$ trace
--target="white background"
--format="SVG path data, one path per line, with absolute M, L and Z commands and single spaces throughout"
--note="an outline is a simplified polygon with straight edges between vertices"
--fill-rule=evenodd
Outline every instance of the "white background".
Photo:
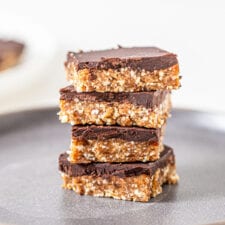
M 66 85 L 63 64 L 67 50 L 112 48 L 119 44 L 123 46 L 145 46 L 154 45 L 178 54 L 182 79 L 182 88 L 174 93 L 173 99 L 175 107 L 182 107 L 201 110 L 225 112 L 225 74 L 224 70 L 225 60 L 225 1 L 183 1 L 175 0 L 171 1 L 129 0 L 87 0 L 77 1 L 73 0 L 63 1 L 50 1 L 44 0 L 34 1 L 22 0 L 18 1 L 12 0 L 0 0 L 0 20 L 2 12 L 8 15 L 8 21 L 17 20 L 22 22 L 12 29 L 24 29 L 27 23 L 31 25 L 27 32 L 41 28 L 44 32 L 32 33 L 37 36 L 42 34 L 39 45 L 43 44 L 45 37 L 52 40 L 54 44 L 54 53 L 41 71 L 29 75 L 41 78 L 29 85 L 24 85 L 15 97 L 10 96 L 10 85 L 8 89 L 9 94 L 2 102 L 1 112 L 58 104 L 58 89 Z M 46 52 L 49 46 L 44 46 Z

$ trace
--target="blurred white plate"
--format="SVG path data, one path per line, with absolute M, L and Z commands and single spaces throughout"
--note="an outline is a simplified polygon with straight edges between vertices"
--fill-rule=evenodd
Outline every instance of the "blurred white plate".
M 4 71 L 0 72 L 0 98 L 1 104 L 6 105 L 8 101 L 16 100 L 17 96 L 21 96 L 26 89 L 32 89 L 37 81 L 43 79 L 46 74 L 44 72 L 45 68 L 49 65 L 57 50 L 57 46 L 55 41 L 47 31 L 43 28 L 35 24 L 30 23 L 27 19 L 12 15 L 0 12 L 0 38 L 3 38 L 15 40 L 25 43 L 25 48 L 24 53 L 19 64 L 16 66 Z

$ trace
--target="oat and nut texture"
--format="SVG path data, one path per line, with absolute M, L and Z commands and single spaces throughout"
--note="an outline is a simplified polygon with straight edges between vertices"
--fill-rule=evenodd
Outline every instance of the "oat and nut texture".
M 76 163 L 100 162 L 129 162 L 140 161 L 144 162 L 157 160 L 160 156 L 160 153 L 163 149 L 162 140 L 158 143 L 152 143 L 148 141 L 140 142 L 128 141 L 114 138 L 106 140 L 80 140 L 72 137 L 71 145 L 69 153 L 69 161 Z
M 165 168 L 157 169 L 153 176 L 146 175 L 144 174 L 133 177 L 127 177 L 123 178 L 115 176 L 105 177 L 82 176 L 76 177 L 70 177 L 65 174 L 62 174 L 63 184 L 63 188 L 70 189 L 81 195 L 89 195 L 101 197 L 110 197 L 116 199 L 129 200 L 134 201 L 147 202 L 152 197 L 156 196 L 162 192 L 162 185 L 165 183 L 173 184 L 177 183 L 178 179 L 178 175 L 176 174 L 176 170 L 175 165 L 168 164 Z
M 97 102 L 81 101 L 76 98 L 72 101 L 60 100 L 60 108 L 59 117 L 62 123 L 70 123 L 73 125 L 85 124 L 108 125 L 132 126 L 136 126 L 150 128 L 161 128 L 166 121 L 170 114 L 171 106 L 171 95 L 172 94 L 168 93 L 163 102 L 158 106 L 157 106 L 152 109 L 148 109 L 142 106 L 137 106 L 128 102 L 121 103 L 117 102 Z
M 156 70 L 152 72 L 143 70 L 132 70 L 128 68 L 123 68 L 115 70 L 111 69 L 106 70 L 88 69 L 76 70 L 76 67 L 72 61 L 66 65 L 67 80 L 71 82 L 74 86 L 77 92 L 90 92 L 94 91 L 101 92 L 131 92 L 146 91 L 164 89 L 170 90 L 174 89 L 178 89 L 180 87 L 180 83 L 179 68 L 178 64 L 162 70 Z

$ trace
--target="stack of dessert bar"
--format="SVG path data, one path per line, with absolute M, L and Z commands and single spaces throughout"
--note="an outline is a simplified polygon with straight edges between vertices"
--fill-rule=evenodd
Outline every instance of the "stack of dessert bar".
M 111 50 L 69 53 L 65 64 L 67 79 L 73 84 L 60 90 L 60 110 L 59 115 L 61 122 L 72 124 L 72 133 L 70 150 L 59 156 L 59 169 L 62 173 L 63 187 L 67 189 L 71 189 L 80 194 L 109 197 L 126 200 L 141 201 L 146 201 L 162 192 L 163 183 L 175 184 L 178 179 L 176 172 L 175 157 L 172 148 L 163 145 L 163 138 L 167 119 L 170 115 L 171 105 L 171 90 L 179 88 L 180 82 L 178 61 L 176 55 L 154 47 L 143 47 L 125 48 L 119 47 Z

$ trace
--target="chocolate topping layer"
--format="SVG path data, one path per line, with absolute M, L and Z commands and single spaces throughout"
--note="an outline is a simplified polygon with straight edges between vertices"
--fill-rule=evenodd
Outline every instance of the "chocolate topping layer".
M 79 93 L 75 91 L 73 86 L 72 85 L 61 89 L 60 92 L 60 99 L 63 100 L 71 101 L 75 98 L 77 98 L 81 101 L 100 102 L 121 102 L 119 103 L 127 102 L 139 106 L 143 106 L 146 108 L 152 108 L 152 107 L 160 105 L 164 99 L 165 99 L 166 95 L 170 93 L 170 91 L 164 90 L 160 90 L 145 92 L 120 92 L 116 93 L 112 92 L 83 92 Z
M 161 136 L 161 128 L 156 129 L 152 128 L 147 129 L 147 128 L 132 127 L 110 126 L 98 126 L 93 125 L 89 126 L 73 126 L 72 129 L 72 137 L 78 138 L 82 140 L 105 140 L 109 139 L 116 138 L 128 141 L 141 142 L 145 141 L 158 142 Z
M 136 163 L 138 162 L 132 163 L 98 163 L 80 164 L 70 163 L 67 159 L 69 154 L 64 153 L 59 156 L 59 170 L 67 175 L 72 177 L 89 175 L 92 176 L 104 176 L 102 177 L 113 176 L 126 177 L 137 176 L 143 174 L 149 175 L 153 175 L 158 168 L 162 168 L 169 164 L 175 164 L 175 159 L 174 154 L 172 148 L 165 146 L 164 151 L 160 154 L 160 159 L 154 162 L 142 163 Z
M 116 69 L 128 67 L 134 70 L 139 69 L 143 69 L 147 71 L 152 71 L 161 69 L 165 69 L 174 65 L 178 63 L 176 55 L 155 47 L 137 47 L 127 48 L 119 47 L 121 48 L 106 50 L 96 51 L 73 53 L 75 52 L 69 52 L 67 56 L 67 60 L 66 64 L 73 62 L 77 70 L 86 69 Z

